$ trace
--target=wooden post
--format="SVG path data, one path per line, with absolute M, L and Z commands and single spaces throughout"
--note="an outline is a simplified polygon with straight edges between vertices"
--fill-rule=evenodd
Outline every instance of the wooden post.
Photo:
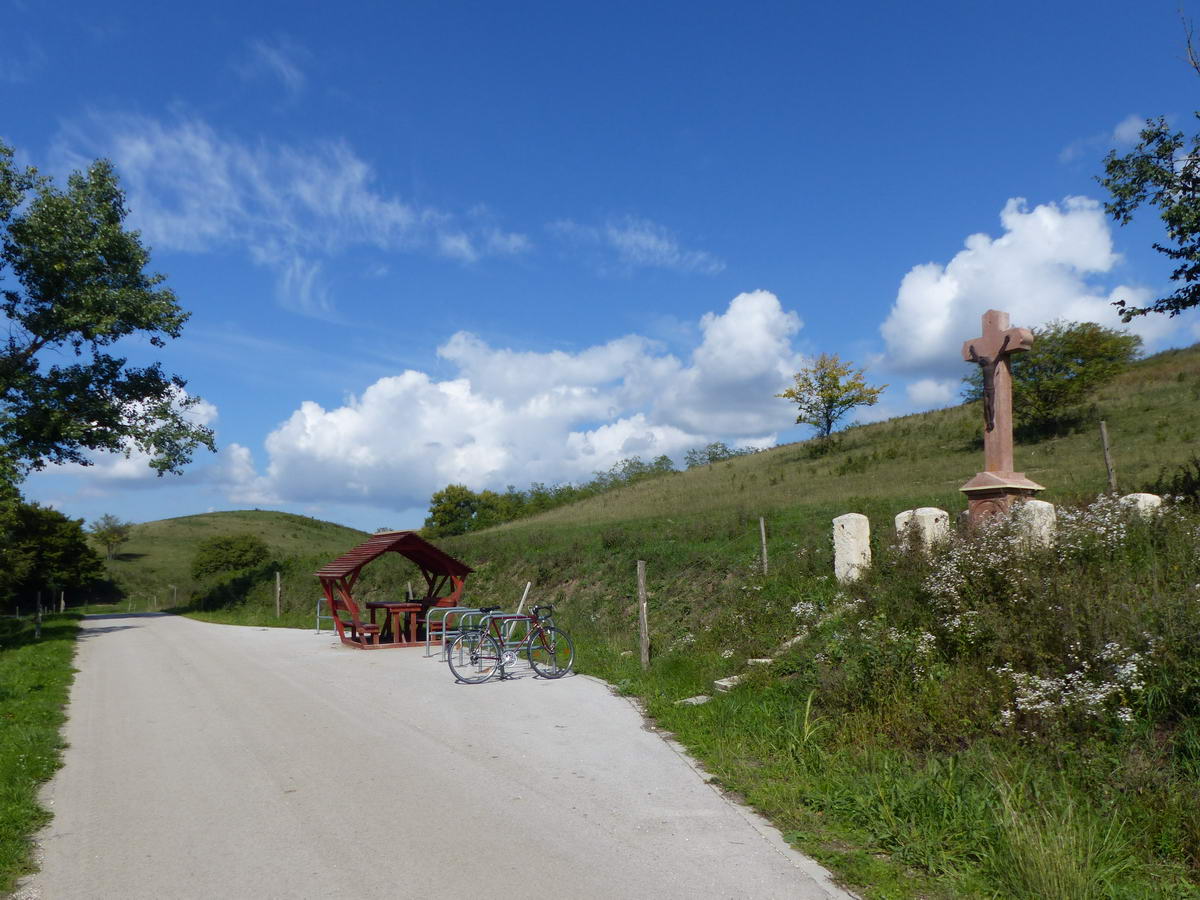
M 66 604 L 65 603 L 65 590 L 60 595 L 59 613 L 64 613 Z
M 277 570 L 275 574 L 275 598 L 276 616 L 277 618 L 281 617 L 281 573 Z
M 637 560 L 637 574 L 639 605 L 639 622 L 641 663 L 643 670 L 649 669 L 650 653 L 650 644 L 648 622 L 647 599 L 645 576 L 646 563 L 642 560 Z
M 762 569 L 764 577 L 768 574 L 768 557 L 765 524 L 765 518 L 760 516 L 759 520 L 761 541 Z
M 516 612 L 517 615 L 520 615 L 529 593 L 531 586 L 531 582 L 527 582 L 526 586 Z
M 406 590 L 406 599 L 409 603 L 413 601 L 413 592 L 412 588 L 411 581 L 408 580 Z
M 42 610 L 40 602 L 40 593 L 39 596 L 39 600 L 36 612 L 35 621 L 35 639 L 40 639 L 41 635 L 42 621 Z
M 1117 485 L 1114 465 L 1112 459 L 1105 420 L 1100 420 L 1100 432 L 1103 452 L 1107 473 L 1109 488 L 1110 492 L 1117 493 Z

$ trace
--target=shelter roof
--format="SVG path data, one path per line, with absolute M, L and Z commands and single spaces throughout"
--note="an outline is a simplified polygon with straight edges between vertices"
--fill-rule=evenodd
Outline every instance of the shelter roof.
M 345 577 L 387 552 L 397 552 L 414 562 L 422 569 L 434 575 L 447 575 L 464 576 L 471 573 L 473 569 L 426 541 L 413 531 L 380 532 L 322 567 L 314 574 L 320 579 Z

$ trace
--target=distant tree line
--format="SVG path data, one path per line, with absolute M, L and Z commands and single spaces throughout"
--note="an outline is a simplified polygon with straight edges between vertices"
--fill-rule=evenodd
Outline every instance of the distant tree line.
M 489 490 L 474 491 L 462 484 L 452 484 L 432 494 L 423 532 L 432 537 L 457 535 L 480 530 L 540 513 L 646 480 L 675 474 L 678 470 L 669 455 L 661 455 L 648 462 L 636 456 L 620 460 L 606 471 L 596 473 L 592 479 L 582 484 L 565 483 L 553 485 L 535 482 L 525 491 L 510 485 L 504 493 Z M 684 458 L 687 469 L 735 458 L 756 451 L 731 448 L 721 442 L 715 442 L 687 451 Z
M 0 608 L 12 613 L 18 608 L 25 612 L 32 612 L 39 593 L 44 607 L 56 604 L 60 593 L 65 591 L 70 595 L 80 590 L 96 590 L 107 586 L 102 558 L 88 543 L 81 519 L 72 519 L 57 510 L 34 503 L 19 501 L 7 508 L 3 544 L 0 548 Z

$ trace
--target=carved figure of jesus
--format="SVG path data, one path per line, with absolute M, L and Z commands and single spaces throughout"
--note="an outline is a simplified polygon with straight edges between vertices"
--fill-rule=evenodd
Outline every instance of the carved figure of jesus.
M 1003 356 L 1010 341 L 1010 335 L 1005 335 L 1004 340 L 998 352 L 993 357 L 981 356 L 977 354 L 973 343 L 969 345 L 969 361 L 980 365 L 983 382 L 983 402 L 985 426 L 987 432 L 991 432 L 995 426 L 995 373 L 998 360 Z
M 985 419 L 984 450 L 986 472 L 1011 472 L 1013 465 L 1012 406 L 1012 390 L 1009 360 L 1012 353 L 1025 351 L 1032 347 L 1034 335 L 1026 328 L 1010 328 L 1008 313 L 989 309 L 982 317 L 983 334 L 962 344 L 962 360 L 980 365 L 984 384 L 984 415 Z

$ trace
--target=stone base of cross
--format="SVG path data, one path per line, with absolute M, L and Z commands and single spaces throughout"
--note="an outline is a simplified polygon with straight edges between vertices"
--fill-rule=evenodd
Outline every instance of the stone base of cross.
M 1007 516 L 1016 502 L 1034 497 L 1037 491 L 1045 490 L 1043 486 L 1027 478 L 1024 473 L 1012 472 L 980 472 L 959 489 L 968 497 L 968 523 L 973 526 L 996 516 Z
M 972 526 L 997 515 L 1007 515 L 1016 501 L 1029 498 L 1044 488 L 1014 470 L 1012 419 L 1012 387 L 1009 357 L 1011 353 L 1026 351 L 1032 347 L 1034 335 L 1026 328 L 1009 328 L 1009 313 L 990 309 L 982 317 L 983 333 L 981 337 L 964 342 L 962 352 L 963 360 L 980 365 L 983 377 L 985 469 L 960 488 L 968 497 L 968 519 Z

